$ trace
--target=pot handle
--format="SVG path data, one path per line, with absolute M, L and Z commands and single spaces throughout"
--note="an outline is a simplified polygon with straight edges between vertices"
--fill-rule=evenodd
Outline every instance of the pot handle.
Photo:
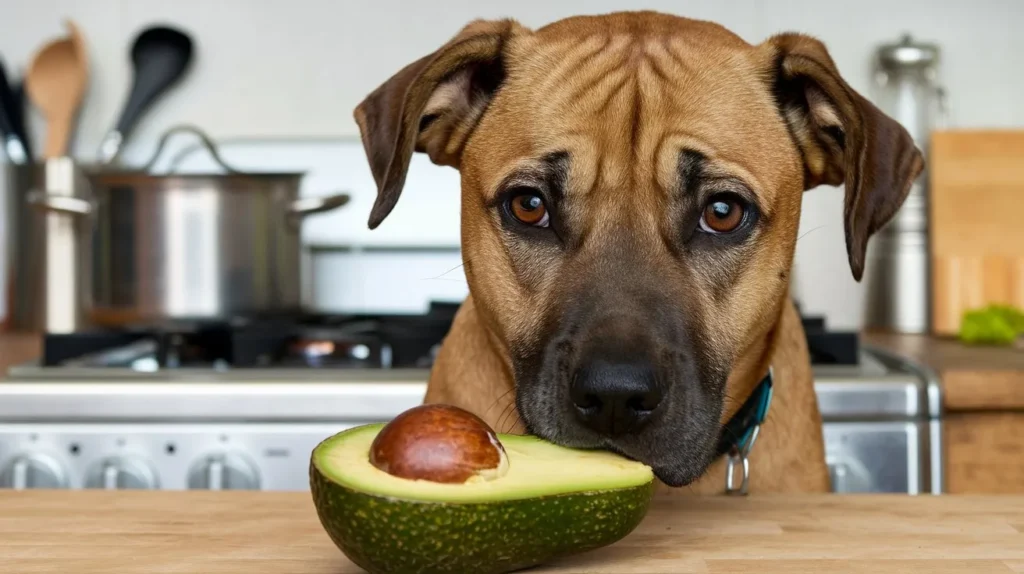
M 47 194 L 36 190 L 32 190 L 27 194 L 26 199 L 28 203 L 41 209 L 52 211 L 75 216 L 85 216 L 90 215 L 93 211 L 93 205 L 88 201 L 82 199 L 69 196 Z
M 321 213 L 333 210 L 347 204 L 351 198 L 349 194 L 343 193 L 336 194 L 323 197 L 314 197 L 302 198 L 291 202 L 287 209 L 287 216 L 294 218 L 303 218 L 310 215 Z
M 209 137 L 198 127 L 186 124 L 173 127 L 167 130 L 161 137 L 158 143 L 156 150 L 150 160 L 143 166 L 142 170 L 148 173 L 152 173 L 152 167 L 158 160 L 167 142 L 171 136 L 177 133 L 191 133 L 198 137 L 203 146 L 210 154 L 217 164 L 221 166 L 227 172 L 233 174 L 243 173 L 242 172 L 228 165 L 222 158 L 218 152 L 217 147 Z M 166 172 L 169 174 L 175 172 L 182 156 L 180 154 L 177 160 L 173 161 Z

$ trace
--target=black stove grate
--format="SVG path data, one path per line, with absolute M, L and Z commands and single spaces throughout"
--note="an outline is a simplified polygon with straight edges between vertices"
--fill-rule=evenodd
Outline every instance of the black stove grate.
M 459 305 L 439 304 L 431 305 L 427 313 L 415 315 L 357 315 L 351 316 L 315 315 L 284 317 L 242 318 L 221 322 L 186 322 L 115 329 L 99 329 L 69 334 L 50 334 L 44 337 L 42 362 L 44 366 L 126 367 L 142 359 L 162 368 L 193 367 L 249 368 L 254 367 L 364 368 L 419 367 L 430 366 L 437 346 L 447 334 Z
M 853 331 L 828 331 L 824 318 L 818 317 L 804 317 L 802 321 L 806 336 L 808 349 L 812 365 L 857 365 L 859 361 L 860 347 L 858 333 Z

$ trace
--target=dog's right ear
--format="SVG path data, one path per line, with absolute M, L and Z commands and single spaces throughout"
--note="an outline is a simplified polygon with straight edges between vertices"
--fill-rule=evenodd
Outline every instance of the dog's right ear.
M 438 50 L 406 66 L 365 98 L 356 108 L 354 114 L 372 173 L 378 188 L 377 197 L 369 218 L 369 228 L 375 229 L 395 207 L 403 188 L 413 152 L 425 152 L 435 164 L 458 168 L 462 150 L 489 102 L 504 79 L 503 48 L 507 39 L 519 27 L 513 20 L 473 21 Z

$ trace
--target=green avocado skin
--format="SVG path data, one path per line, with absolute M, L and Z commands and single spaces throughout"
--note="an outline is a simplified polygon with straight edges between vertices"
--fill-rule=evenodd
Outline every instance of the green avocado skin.
M 500 574 L 543 564 L 559 558 L 609 545 L 623 538 L 638 526 L 648 510 L 654 490 L 654 482 L 632 488 L 568 494 L 492 503 L 453 504 L 406 501 L 359 492 L 326 479 L 312 463 L 310 469 L 311 492 L 320 522 L 332 540 L 351 561 L 371 574 L 418 574 L 451 573 Z

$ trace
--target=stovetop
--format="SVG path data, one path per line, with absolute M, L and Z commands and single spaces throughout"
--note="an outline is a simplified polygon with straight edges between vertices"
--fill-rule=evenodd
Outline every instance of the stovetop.
M 404 315 L 374 314 L 337 316 L 320 315 L 238 318 L 229 321 L 182 323 L 48 335 L 44 337 L 42 356 L 35 367 L 51 374 L 100 373 L 241 373 L 297 371 L 311 374 L 315 371 L 417 369 L 430 369 L 459 307 L 457 303 L 433 303 L 425 313 Z M 822 317 L 807 316 L 802 319 L 813 366 L 856 366 L 862 360 L 857 332 L 830 330 Z
M 315 315 L 239 318 L 221 322 L 189 322 L 62 334 L 45 335 L 40 366 L 49 369 L 125 369 L 144 372 L 161 370 L 296 369 L 362 369 L 429 368 L 458 308 L 457 304 L 433 303 L 425 314 L 413 315 Z

